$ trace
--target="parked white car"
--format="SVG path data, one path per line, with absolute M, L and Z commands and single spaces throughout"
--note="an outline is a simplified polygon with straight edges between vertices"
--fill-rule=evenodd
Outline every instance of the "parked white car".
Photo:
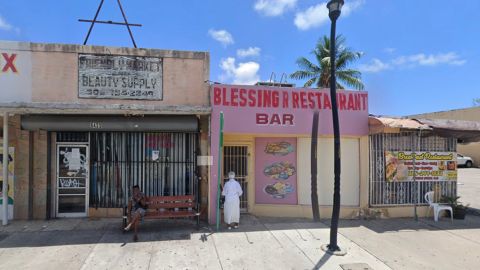
M 470 157 L 462 155 L 457 153 L 457 165 L 459 166 L 463 166 L 469 168 L 473 166 L 473 159 Z

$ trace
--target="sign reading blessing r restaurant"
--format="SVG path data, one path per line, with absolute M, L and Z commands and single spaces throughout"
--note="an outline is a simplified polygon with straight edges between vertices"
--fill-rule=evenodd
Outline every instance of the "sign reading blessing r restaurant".
M 78 86 L 80 98 L 96 98 L 119 99 L 134 99 L 161 100 L 163 97 L 163 87 L 162 81 L 163 77 L 162 62 L 162 58 L 152 57 L 128 56 L 104 55 L 95 55 L 79 54 L 78 59 L 78 65 L 79 77 Z

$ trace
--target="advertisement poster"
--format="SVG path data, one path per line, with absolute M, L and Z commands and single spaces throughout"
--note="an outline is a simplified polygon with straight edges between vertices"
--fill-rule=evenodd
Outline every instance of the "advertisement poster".
M 261 204 L 297 204 L 297 178 L 296 149 L 296 138 L 256 138 L 255 183 L 255 193 L 256 203 Z
M 457 180 L 457 171 L 456 154 L 453 152 L 416 152 L 415 157 L 415 171 L 414 168 L 414 152 L 408 151 L 385 151 L 385 178 L 387 182 L 402 181 L 413 181 L 414 171 L 416 176 L 415 180 L 441 180 L 439 181 L 453 180 Z
M 14 147 L 9 147 L 9 154 L 8 158 L 9 162 L 8 167 L 8 193 L 7 191 L 8 197 L 8 219 L 13 219 L 14 196 Z M 0 205 L 3 205 L 3 198 L 3 163 L 5 159 L 3 156 L 3 147 L 1 139 L 0 142 Z M 0 216 L 3 215 L 3 207 L 0 207 Z

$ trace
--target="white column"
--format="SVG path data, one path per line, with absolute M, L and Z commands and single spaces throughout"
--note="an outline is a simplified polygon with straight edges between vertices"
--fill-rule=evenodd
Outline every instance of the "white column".
M 2 187 L 3 195 L 3 216 L 2 225 L 7 225 L 8 223 L 8 168 L 9 158 L 8 135 L 8 113 L 4 111 L 3 128 L 3 189 Z

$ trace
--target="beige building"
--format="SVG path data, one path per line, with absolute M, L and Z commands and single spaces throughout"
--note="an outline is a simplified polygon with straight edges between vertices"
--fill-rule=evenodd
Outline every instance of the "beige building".
M 8 143 L 13 152 L 10 162 L 13 166 L 8 193 L 14 219 L 40 219 L 58 217 L 121 216 L 121 210 L 127 203 L 131 186 L 137 183 L 147 195 L 195 195 L 199 203 L 206 204 L 208 193 L 208 168 L 197 163 L 197 157 L 208 155 L 209 85 L 205 83 L 209 78 L 209 53 L 183 51 L 14 42 L 0 42 L 0 112 L 8 122 Z
M 452 120 L 475 121 L 480 122 L 480 107 L 473 107 L 469 108 L 444 111 L 413 115 L 409 117 L 421 119 L 423 118 L 430 119 L 448 119 Z M 480 143 L 478 142 L 464 144 L 460 143 L 457 145 L 457 149 L 458 153 L 468 156 L 472 157 L 474 161 L 474 166 L 480 166 Z

